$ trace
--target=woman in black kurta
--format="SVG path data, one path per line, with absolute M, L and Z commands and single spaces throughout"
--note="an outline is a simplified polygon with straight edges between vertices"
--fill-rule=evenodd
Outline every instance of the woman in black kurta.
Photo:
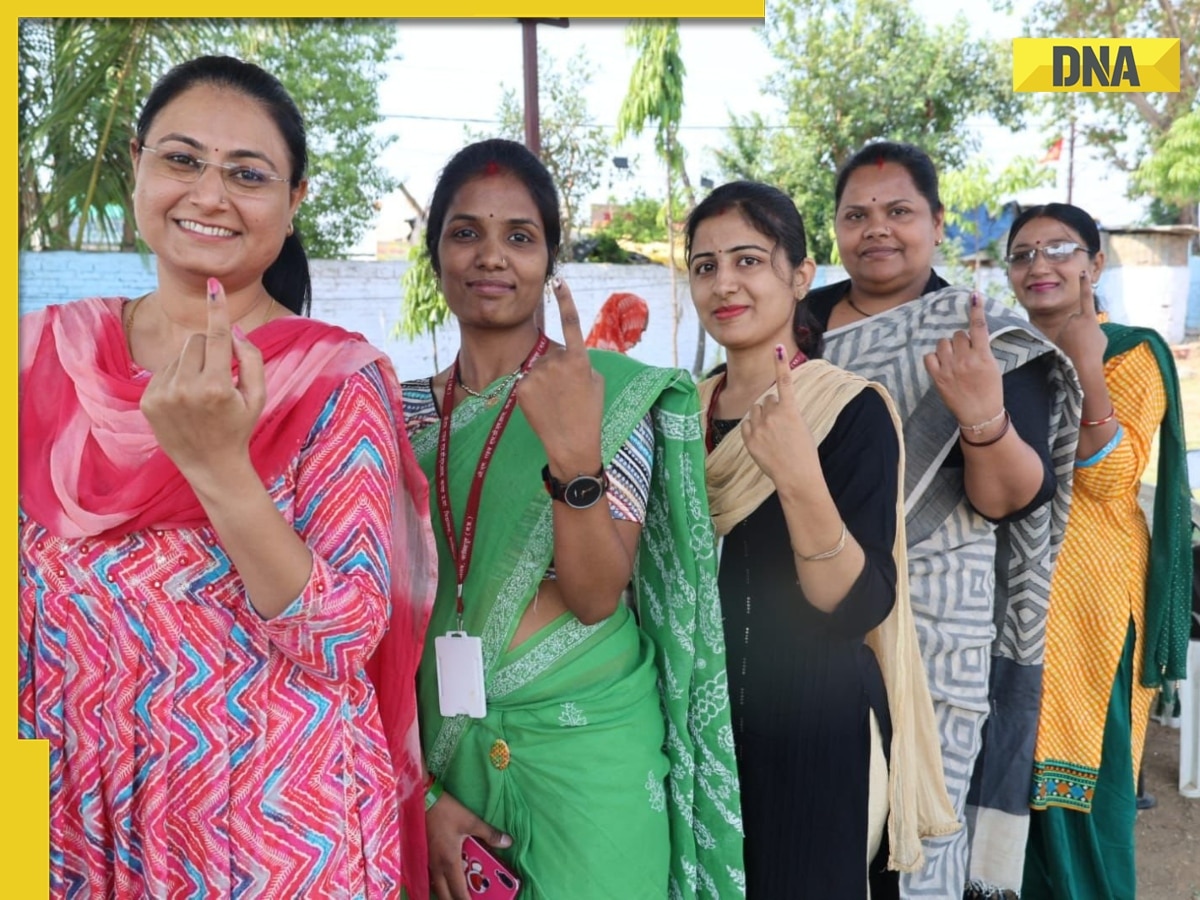
M 855 377 L 816 359 L 821 344 L 816 328 L 792 327 L 796 301 L 805 294 L 815 268 L 805 254 L 803 225 L 791 199 L 767 185 L 737 182 L 720 187 L 695 209 L 688 223 L 689 275 L 693 301 L 704 326 L 727 353 L 728 370 L 700 385 L 710 454 L 706 468 L 713 519 L 722 538 L 719 575 L 743 810 L 747 888 L 749 900 L 812 898 L 859 900 L 868 894 L 868 853 L 880 845 L 883 818 L 874 816 L 869 840 L 871 759 L 889 744 L 891 725 L 883 673 L 864 637 L 887 618 L 895 605 L 900 443 L 886 397 Z M 882 851 L 871 888 L 872 900 L 896 895 L 896 874 L 882 872 L 888 856 Z M 872 714 L 879 728 L 872 742 Z
M 894 502 L 899 449 L 887 409 L 878 394 L 864 391 L 848 404 L 818 449 L 823 477 L 848 529 L 863 549 L 867 561 L 848 594 L 831 614 L 809 605 L 797 581 L 792 547 L 778 494 L 773 494 L 723 538 L 718 581 L 724 613 L 733 727 L 741 783 L 748 898 L 864 897 L 870 751 L 868 712 L 875 712 L 885 748 L 889 746 L 891 730 L 883 681 L 875 656 L 862 639 L 890 613 L 895 595 L 895 568 L 892 552 L 896 524 Z M 873 867 L 872 900 L 895 895 L 895 873 L 882 874 L 885 851 Z M 738 425 L 737 420 L 715 420 L 714 429 L 718 436 Z

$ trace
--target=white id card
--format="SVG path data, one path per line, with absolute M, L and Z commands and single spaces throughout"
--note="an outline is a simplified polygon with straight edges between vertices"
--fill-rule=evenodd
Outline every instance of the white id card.
M 435 651 L 439 697 L 439 709 L 442 716 L 467 715 L 474 718 L 486 717 L 486 702 L 481 637 L 473 637 L 462 631 L 452 631 L 435 638 Z

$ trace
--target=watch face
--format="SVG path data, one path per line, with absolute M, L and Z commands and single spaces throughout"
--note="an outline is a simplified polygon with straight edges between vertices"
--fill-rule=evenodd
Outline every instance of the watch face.
M 579 509 L 588 508 L 600 500 L 604 493 L 605 487 L 603 479 L 591 476 L 578 476 L 567 483 L 563 492 L 563 499 L 569 506 Z

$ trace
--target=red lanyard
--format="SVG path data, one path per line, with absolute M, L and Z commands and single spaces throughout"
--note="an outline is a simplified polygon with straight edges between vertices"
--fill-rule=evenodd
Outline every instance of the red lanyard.
M 452 412 L 454 404 L 454 389 L 457 381 L 458 363 L 457 356 L 446 382 L 439 432 L 435 479 L 437 502 L 444 532 L 456 564 L 457 582 L 456 606 L 458 621 L 458 630 L 462 631 L 462 620 L 464 611 L 463 588 L 469 570 L 484 479 L 501 436 L 515 408 L 517 387 L 520 381 L 549 344 L 549 340 L 544 333 L 539 333 L 538 341 L 522 365 L 516 379 L 485 442 L 471 485 L 464 514 L 461 544 L 457 538 L 450 503 L 448 481 L 448 461 Z
M 718 399 L 726 385 L 727 373 L 723 371 L 714 389 L 707 408 L 705 436 L 705 444 L 707 452 L 711 453 L 715 448 L 715 436 L 714 427 L 715 411 Z M 793 370 L 808 359 L 802 350 L 798 350 L 796 355 L 789 361 L 789 368 Z

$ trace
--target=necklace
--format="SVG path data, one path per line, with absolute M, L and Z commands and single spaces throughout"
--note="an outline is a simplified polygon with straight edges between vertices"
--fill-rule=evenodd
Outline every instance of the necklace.
M 493 407 L 499 402 L 499 398 L 514 384 L 520 375 L 525 364 L 524 362 L 512 372 L 498 380 L 495 387 L 485 392 L 478 392 L 466 385 L 460 378 L 457 361 L 456 359 L 454 374 L 454 381 L 470 396 L 483 400 L 488 407 Z
M 864 311 L 854 302 L 849 293 L 845 294 L 845 300 L 852 309 L 864 318 L 870 318 L 873 314 Z
M 711 453 L 721 438 L 744 420 L 745 415 L 736 421 L 735 425 L 726 428 L 716 425 L 720 421 L 715 418 L 717 402 L 727 383 L 727 370 L 720 374 L 719 379 L 714 388 L 708 404 L 706 418 L 706 426 L 704 435 L 706 450 Z M 808 360 L 808 356 L 799 349 L 789 362 L 789 368 L 794 369 Z
M 143 300 L 150 295 L 146 294 L 128 303 L 129 309 L 124 325 L 127 336 L 131 334 L 134 320 L 141 305 Z
M 131 335 L 135 319 L 140 308 L 151 294 L 147 294 L 128 302 L 129 311 L 125 321 L 124 326 L 127 337 Z M 265 315 L 256 327 L 260 327 L 273 319 L 276 311 L 273 300 L 268 293 L 264 292 L 264 297 L 267 301 Z M 248 314 L 232 324 L 237 324 L 255 311 L 253 307 Z M 256 301 L 255 308 L 263 301 Z

